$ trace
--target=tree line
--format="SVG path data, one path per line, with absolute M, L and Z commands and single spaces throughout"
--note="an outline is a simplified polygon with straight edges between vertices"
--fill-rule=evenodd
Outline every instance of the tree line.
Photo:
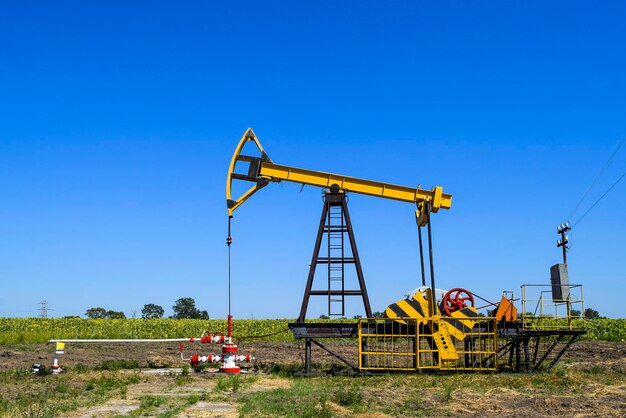
M 207 310 L 201 310 L 196 307 L 194 298 L 189 297 L 178 298 L 172 308 L 174 314 L 169 318 L 180 319 L 200 319 L 209 320 L 209 315 Z M 126 316 L 123 312 L 110 310 L 100 307 L 88 308 L 85 314 L 89 319 L 126 319 Z M 162 318 L 165 312 L 162 306 L 150 303 L 144 305 L 141 311 L 142 319 Z

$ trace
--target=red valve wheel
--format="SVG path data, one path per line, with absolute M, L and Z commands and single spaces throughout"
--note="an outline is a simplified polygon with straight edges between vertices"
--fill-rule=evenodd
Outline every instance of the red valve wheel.
M 442 303 L 443 310 L 447 315 L 451 315 L 453 311 L 454 312 L 470 306 L 475 307 L 474 300 L 472 293 L 465 289 L 461 288 L 453 288 L 447 292 L 444 296 Z

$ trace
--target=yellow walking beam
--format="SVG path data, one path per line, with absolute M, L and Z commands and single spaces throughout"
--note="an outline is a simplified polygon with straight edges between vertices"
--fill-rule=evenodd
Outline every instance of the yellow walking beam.
M 291 167 L 270 163 L 262 163 L 260 172 L 260 176 L 271 181 L 287 181 L 321 187 L 329 187 L 334 184 L 338 185 L 341 190 L 351 192 L 407 202 L 411 203 L 433 199 L 433 213 L 441 207 L 448 209 L 451 204 L 451 195 L 442 193 L 442 187 L 435 187 L 432 191 L 390 184 L 340 175 Z
M 229 168 L 226 191 L 228 214 L 232 218 L 234 210 L 258 190 L 271 182 L 287 181 L 301 184 L 327 188 L 337 185 L 341 191 L 345 191 L 418 204 L 418 221 L 422 226 L 427 222 L 427 218 L 421 209 L 424 202 L 430 202 L 430 211 L 437 212 L 439 208 L 450 209 L 452 196 L 443 192 L 441 187 L 437 186 L 429 190 L 396 185 L 346 176 L 280 165 L 273 163 L 262 147 L 252 129 L 248 129 L 237 146 Z M 237 199 L 233 199 L 232 192 L 232 180 L 242 180 L 256 183 Z M 250 141 L 254 143 L 260 152 L 261 157 L 254 157 L 240 154 L 244 147 Z M 236 173 L 235 169 L 239 161 L 249 163 L 247 174 Z

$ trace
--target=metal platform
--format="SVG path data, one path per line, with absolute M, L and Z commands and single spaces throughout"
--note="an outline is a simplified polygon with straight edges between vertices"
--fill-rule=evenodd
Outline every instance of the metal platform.
M 442 337 L 436 333 L 443 328 L 458 326 L 458 320 L 448 317 L 439 317 L 431 320 L 410 318 L 399 319 L 361 319 L 355 323 L 335 322 L 303 323 L 299 322 L 288 324 L 295 338 L 305 340 L 304 376 L 316 375 L 312 370 L 312 346 L 316 345 L 348 366 L 353 372 L 434 371 L 492 371 L 496 370 L 531 373 L 538 370 L 552 368 L 570 348 L 586 332 L 580 329 L 528 329 L 523 327 L 521 322 L 511 323 L 497 322 L 492 318 L 478 318 L 470 330 L 465 330 L 465 338 L 449 338 L 452 345 L 443 350 L 436 341 Z M 353 364 L 317 340 L 330 338 L 358 338 L 359 360 L 358 365 Z
M 566 352 L 586 331 L 578 329 L 520 329 L 517 333 L 509 329 L 505 332 L 504 343 L 498 348 L 498 353 L 511 370 L 519 372 L 523 369 L 528 373 L 544 368 L 547 370 L 551 369 L 561 358 Z
M 292 323 L 288 324 L 296 339 L 309 338 L 357 338 L 357 323 L 326 322 L 324 323 Z

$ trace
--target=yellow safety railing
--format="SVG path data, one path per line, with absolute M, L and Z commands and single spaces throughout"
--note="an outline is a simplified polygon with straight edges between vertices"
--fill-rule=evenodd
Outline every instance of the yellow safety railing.
M 473 325 L 471 329 L 465 330 L 461 337 L 458 332 L 452 335 L 447 330 L 459 327 L 459 318 L 437 316 L 424 318 L 360 319 L 358 328 L 359 350 L 359 366 L 360 370 L 381 371 L 403 370 L 410 371 L 431 369 L 442 370 L 495 370 L 497 366 L 497 350 L 496 319 L 489 317 L 472 318 Z
M 584 309 L 584 297 L 582 285 L 562 285 L 568 288 L 568 299 L 554 299 L 552 293 L 552 289 L 551 285 L 521 285 L 522 307 L 521 315 L 523 327 L 529 329 L 574 329 L 579 327 L 577 320 L 583 319 Z

